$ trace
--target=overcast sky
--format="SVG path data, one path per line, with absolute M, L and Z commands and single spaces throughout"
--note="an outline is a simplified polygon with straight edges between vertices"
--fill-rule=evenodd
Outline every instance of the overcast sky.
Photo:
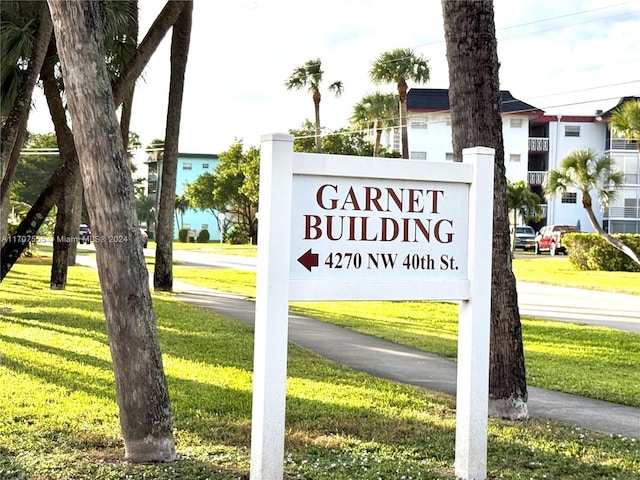
M 366 94 L 376 91 L 395 92 L 394 86 L 373 86 L 368 75 L 371 63 L 380 53 L 396 48 L 410 47 L 429 60 L 431 79 L 423 88 L 449 88 L 440 0 L 322 0 L 239 0 L 235 2 L 218 2 L 195 0 L 192 37 L 187 70 L 179 150 L 184 153 L 219 153 L 241 138 L 245 146 L 258 145 L 262 134 L 287 131 L 300 126 L 305 119 L 314 119 L 313 101 L 307 90 L 288 92 L 283 85 L 295 66 L 319 57 L 324 71 L 321 111 L 322 126 L 330 129 L 346 127 L 354 105 Z M 620 96 L 640 95 L 640 3 L 636 0 L 495 0 L 501 88 L 510 91 L 515 97 L 550 113 L 587 114 L 614 106 Z M 137 85 L 131 129 L 140 135 L 144 146 L 155 138 L 164 138 L 169 78 L 170 31 Z M 140 0 L 141 39 L 165 3 L 155 0 Z M 28 129 L 35 132 L 52 131 L 45 105 L 39 100 Z M 345 90 L 339 99 L 325 89 L 335 80 L 342 80 Z

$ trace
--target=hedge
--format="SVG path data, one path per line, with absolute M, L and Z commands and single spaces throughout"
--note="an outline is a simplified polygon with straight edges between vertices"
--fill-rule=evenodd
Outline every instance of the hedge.
M 640 266 L 631 260 L 628 256 L 617 249 L 607 242 L 601 235 L 594 233 L 573 233 L 564 235 L 562 241 L 566 246 L 570 262 L 578 269 L 583 270 L 617 271 L 640 272 Z M 640 234 L 612 234 L 612 236 L 618 239 L 633 251 L 640 257 Z

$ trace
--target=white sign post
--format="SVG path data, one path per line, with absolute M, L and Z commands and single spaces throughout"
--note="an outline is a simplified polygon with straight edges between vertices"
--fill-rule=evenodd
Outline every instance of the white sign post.
M 465 149 L 463 163 L 442 163 L 393 159 L 293 153 L 293 136 L 273 133 L 262 138 L 260 176 L 260 240 L 258 248 L 251 459 L 251 479 L 270 480 L 283 478 L 288 318 L 288 301 L 294 300 L 460 300 L 455 468 L 458 478 L 481 480 L 486 477 L 490 298 L 494 150 L 483 147 Z

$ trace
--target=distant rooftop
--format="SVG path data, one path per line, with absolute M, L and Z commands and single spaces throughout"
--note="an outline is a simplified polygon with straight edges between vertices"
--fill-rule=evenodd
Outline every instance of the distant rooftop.
M 409 90 L 407 98 L 407 110 L 436 111 L 450 111 L 448 89 L 429 89 L 413 88 Z M 501 93 L 501 112 L 506 113 L 534 113 L 538 115 L 544 113 L 540 109 L 514 98 L 509 91 L 504 90 L 499 92 Z
M 599 117 L 604 119 L 608 118 L 622 105 L 630 101 L 640 100 L 640 97 L 632 96 L 625 96 L 620 99 L 616 106 L 600 114 Z

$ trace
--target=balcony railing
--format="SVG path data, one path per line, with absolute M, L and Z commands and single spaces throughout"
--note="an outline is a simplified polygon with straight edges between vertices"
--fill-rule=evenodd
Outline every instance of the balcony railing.
M 615 218 L 636 219 L 640 218 L 640 207 L 621 207 L 610 207 L 604 211 L 604 218 Z
M 549 152 L 549 138 L 545 137 L 529 137 L 528 141 L 529 143 L 529 148 L 528 148 L 530 152 Z
M 548 205 L 546 204 L 539 204 L 539 206 L 541 210 L 541 218 L 546 218 L 547 216 L 547 209 Z
M 617 150 L 636 151 L 638 148 L 637 141 L 633 140 L 619 139 L 614 138 L 612 139 L 607 139 L 605 147 L 605 150 Z
M 528 175 L 528 184 L 533 185 L 541 185 L 543 184 L 545 179 L 548 172 L 544 171 L 530 171 L 526 174 Z

